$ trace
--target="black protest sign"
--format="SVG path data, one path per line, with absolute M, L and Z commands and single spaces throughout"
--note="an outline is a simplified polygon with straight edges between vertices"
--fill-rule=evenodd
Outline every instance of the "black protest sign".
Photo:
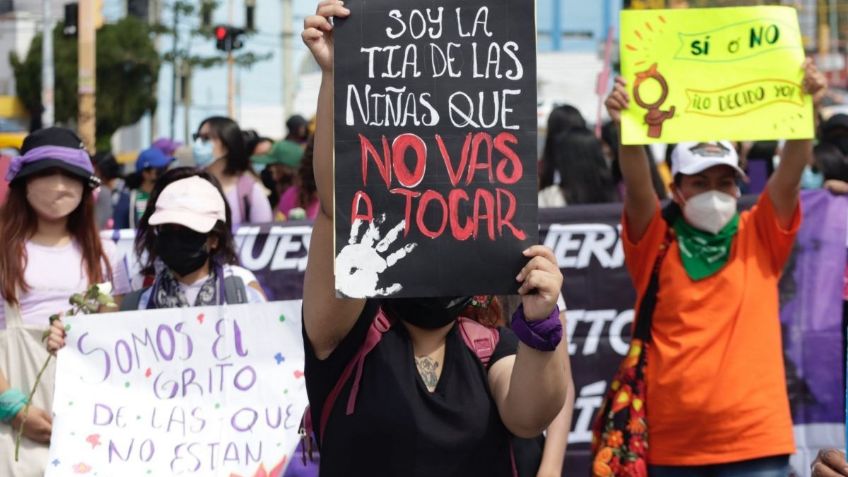
M 349 18 L 335 20 L 335 271 L 337 292 L 344 296 L 445 296 L 491 293 L 513 293 L 519 288 L 514 278 L 526 261 L 520 252 L 538 241 L 536 182 L 537 143 L 535 9 L 533 0 L 407 0 L 351 0 L 344 5 L 352 11 Z

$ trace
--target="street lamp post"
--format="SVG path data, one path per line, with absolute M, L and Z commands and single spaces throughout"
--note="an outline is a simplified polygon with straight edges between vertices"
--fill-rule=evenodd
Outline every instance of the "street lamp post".
M 41 96 L 42 107 L 41 122 L 44 128 L 52 126 L 54 122 L 54 70 L 53 49 L 52 20 L 51 4 L 50 0 L 42 0 L 43 19 L 42 24 L 42 59 L 43 57 L 41 76 L 42 83 Z

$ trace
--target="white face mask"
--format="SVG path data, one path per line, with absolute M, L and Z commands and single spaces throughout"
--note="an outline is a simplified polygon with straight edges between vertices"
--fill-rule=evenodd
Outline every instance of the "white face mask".
M 712 190 L 692 197 L 684 202 L 683 211 L 684 216 L 687 222 L 694 227 L 713 234 L 717 233 L 733 218 L 737 211 L 737 197 L 716 190 Z
M 66 217 L 78 207 L 81 202 L 84 187 L 81 181 L 58 173 L 47 176 L 35 177 L 26 183 L 27 200 L 35 211 L 42 219 L 55 220 Z

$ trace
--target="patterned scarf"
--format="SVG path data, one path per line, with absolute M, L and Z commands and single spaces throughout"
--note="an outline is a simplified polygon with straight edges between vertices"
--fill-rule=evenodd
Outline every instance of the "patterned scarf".
M 694 282 L 711 276 L 718 272 L 728 261 L 733 240 L 738 231 L 739 216 L 738 212 L 718 233 L 714 234 L 700 230 L 688 224 L 682 216 L 676 219 L 673 226 L 677 236 L 681 260 L 688 275 Z
M 209 277 L 202 285 L 194 304 L 190 305 L 176 278 L 169 268 L 165 267 L 159 272 L 151 289 L 150 299 L 148 303 L 147 309 L 171 308 L 178 308 L 182 307 L 218 305 L 218 294 L 217 279 L 221 272 L 220 267 L 214 267 Z

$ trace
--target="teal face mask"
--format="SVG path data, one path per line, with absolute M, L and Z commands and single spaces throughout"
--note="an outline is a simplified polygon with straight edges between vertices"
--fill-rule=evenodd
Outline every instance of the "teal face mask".
M 214 157 L 213 153 L 214 149 L 211 141 L 203 141 L 202 139 L 198 138 L 194 143 L 192 148 L 193 154 L 197 167 L 204 168 L 214 161 Z
M 809 165 L 805 167 L 805 168 L 802 174 L 800 186 L 803 189 L 818 189 L 823 186 L 824 180 L 822 173 L 813 171 Z

